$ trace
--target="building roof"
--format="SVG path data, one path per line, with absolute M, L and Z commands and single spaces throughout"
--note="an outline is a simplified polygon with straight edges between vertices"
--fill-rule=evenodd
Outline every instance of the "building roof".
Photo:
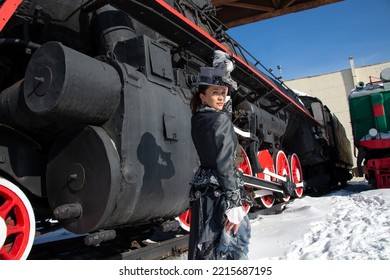
M 210 0 L 217 7 L 217 17 L 223 24 L 229 28 L 247 24 L 270 18 L 306 10 L 317 7 L 342 1 L 344 0 Z

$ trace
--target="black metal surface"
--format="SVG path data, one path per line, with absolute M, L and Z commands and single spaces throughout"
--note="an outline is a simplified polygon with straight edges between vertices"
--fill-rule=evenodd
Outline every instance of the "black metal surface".
M 119 104 L 121 85 L 119 75 L 113 67 L 105 63 L 92 58 L 65 46 L 58 42 L 48 42 L 38 49 L 32 57 L 28 65 L 24 85 L 24 92 L 26 103 L 30 110 L 35 113 L 46 118 L 59 122 L 71 123 L 102 124 L 109 119 Z
M 283 191 L 282 184 L 275 182 L 269 181 L 249 175 L 244 174 L 242 175 L 244 183 L 252 187 L 262 189 L 268 190 L 279 193 L 283 193 Z
M 83 233 L 93 231 L 98 229 L 105 225 L 117 223 L 111 220 L 111 215 L 120 191 L 120 184 L 121 170 L 119 160 L 119 156 L 110 138 L 102 128 L 96 127 L 88 126 L 86 127 L 68 129 L 58 138 L 51 151 L 47 169 L 46 184 L 47 182 L 47 193 L 51 208 L 53 210 L 62 205 L 77 204 L 81 206 L 81 216 L 77 218 L 62 219 L 61 222 L 67 230 L 76 233 Z
M 257 118 L 257 125 L 256 129 L 261 131 L 264 138 L 269 135 L 273 140 L 275 137 L 279 137 L 285 134 L 287 124 L 277 116 L 266 111 L 247 101 L 244 101 L 237 105 L 236 109 L 240 111 L 240 109 L 245 111 L 249 114 L 251 118 Z

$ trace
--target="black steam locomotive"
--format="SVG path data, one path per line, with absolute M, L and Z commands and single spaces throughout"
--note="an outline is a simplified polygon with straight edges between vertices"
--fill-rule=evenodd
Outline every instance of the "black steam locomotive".
M 139 0 L 2 0 L 0 7 L 0 259 L 22 259 L 27 257 L 34 240 L 36 222 L 56 218 L 66 230 L 79 234 L 99 232 L 120 227 L 148 224 L 179 218 L 184 225 L 186 219 L 182 214 L 188 207 L 189 182 L 198 166 L 198 160 L 190 135 L 190 113 L 189 104 L 196 82 L 200 67 L 210 65 L 215 50 L 221 50 L 230 54 L 235 62 L 232 78 L 237 82 L 238 88 L 231 96 L 233 107 L 232 119 L 239 137 L 240 149 L 238 167 L 243 171 L 248 195 L 254 206 L 269 207 L 276 201 L 287 201 L 291 197 L 301 197 L 304 189 L 315 190 L 349 180 L 352 161 L 348 140 L 340 123 L 318 99 L 311 97 L 300 97 L 270 73 L 266 74 L 259 70 L 257 61 L 250 58 L 240 45 L 226 34 L 226 28 L 215 18 L 215 10 L 209 1 Z

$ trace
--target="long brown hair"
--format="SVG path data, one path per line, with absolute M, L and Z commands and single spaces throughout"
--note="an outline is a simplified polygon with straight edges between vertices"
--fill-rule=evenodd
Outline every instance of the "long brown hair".
M 192 115 L 195 115 L 197 110 L 202 103 L 200 96 L 201 93 L 205 94 L 206 91 L 209 86 L 207 85 L 200 85 L 197 92 L 194 93 L 190 102 L 190 106 L 192 113 Z

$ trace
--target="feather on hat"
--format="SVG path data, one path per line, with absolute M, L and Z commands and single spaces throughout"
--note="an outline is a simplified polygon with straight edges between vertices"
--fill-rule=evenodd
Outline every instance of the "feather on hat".
M 233 88 L 235 91 L 237 88 L 237 83 L 231 78 L 230 74 L 233 70 L 234 66 L 231 55 L 219 50 L 214 51 L 213 63 L 213 67 L 200 67 L 200 77 L 198 85 L 205 85 L 224 86 Z

